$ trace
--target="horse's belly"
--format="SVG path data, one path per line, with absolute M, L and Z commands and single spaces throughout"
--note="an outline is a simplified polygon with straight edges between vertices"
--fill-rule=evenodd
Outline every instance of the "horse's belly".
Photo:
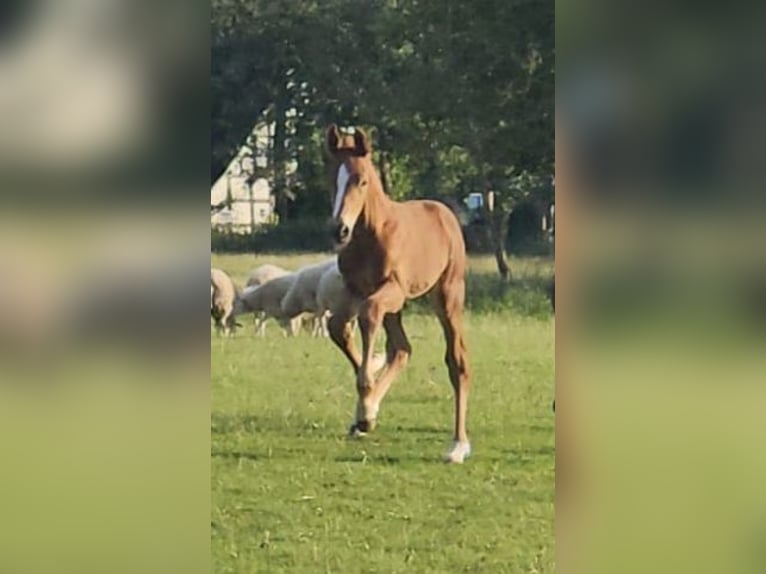
M 397 274 L 407 297 L 412 298 L 418 297 L 430 291 L 439 280 L 447 265 L 446 256 L 440 251 L 427 246 L 421 249 L 413 249 L 409 251 L 403 265 L 400 266 Z
M 430 291 L 436 281 L 416 281 L 414 282 L 410 282 L 406 289 L 406 295 L 408 299 L 416 298 L 421 296 Z

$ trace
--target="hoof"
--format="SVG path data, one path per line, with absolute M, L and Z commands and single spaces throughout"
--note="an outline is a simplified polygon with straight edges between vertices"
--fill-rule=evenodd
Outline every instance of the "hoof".
M 364 436 L 369 432 L 373 430 L 375 426 L 375 420 L 367 421 L 357 421 L 352 424 L 349 429 L 349 436 L 356 437 L 360 437 Z
M 471 452 L 471 448 L 470 443 L 466 441 L 464 442 L 455 441 L 451 450 L 444 457 L 445 462 L 458 464 L 463 463 L 466 458 L 470 456 Z

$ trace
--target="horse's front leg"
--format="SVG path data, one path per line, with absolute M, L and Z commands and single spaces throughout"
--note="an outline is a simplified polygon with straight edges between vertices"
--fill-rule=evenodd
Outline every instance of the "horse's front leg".
M 351 434 L 361 434 L 374 430 L 376 413 L 369 407 L 370 401 L 366 400 L 374 391 L 375 364 L 374 357 L 375 340 L 381 328 L 386 314 L 400 311 L 405 301 L 405 296 L 399 285 L 392 281 L 388 281 L 364 301 L 361 307 L 358 319 L 362 342 L 362 361 L 357 376 L 357 387 L 358 397 L 355 422 L 350 429 Z

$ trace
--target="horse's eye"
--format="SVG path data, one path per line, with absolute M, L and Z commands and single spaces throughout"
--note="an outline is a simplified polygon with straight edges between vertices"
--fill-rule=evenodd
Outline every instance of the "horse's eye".
M 368 181 L 366 179 L 362 179 L 361 181 L 360 179 L 359 186 L 361 187 L 365 187 L 368 185 Z

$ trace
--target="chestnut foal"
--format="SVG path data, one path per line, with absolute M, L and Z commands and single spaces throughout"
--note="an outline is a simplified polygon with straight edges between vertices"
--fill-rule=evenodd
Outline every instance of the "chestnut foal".
M 471 451 L 466 429 L 467 402 L 470 383 L 468 355 L 463 335 L 462 316 L 464 303 L 466 258 L 464 241 L 458 220 L 446 206 L 438 202 L 423 200 L 396 202 L 387 197 L 371 159 L 371 145 L 365 133 L 357 128 L 353 136 L 341 134 L 333 123 L 327 130 L 327 147 L 336 164 L 337 173 L 333 217 L 339 269 L 352 296 L 347 309 L 332 316 L 328 324 L 331 337 L 352 364 L 357 380 L 358 399 L 355 420 L 350 429 L 351 434 L 363 434 L 374 428 L 381 401 L 398 373 L 405 367 L 411 353 L 411 347 L 402 325 L 401 311 L 405 301 L 429 293 L 446 338 L 445 360 L 455 397 L 454 443 L 445 460 L 461 464 Z M 375 340 L 382 326 L 386 334 L 386 366 L 376 381 L 372 364 Z M 361 357 L 354 344 L 350 322 L 357 314 L 363 343 Z

